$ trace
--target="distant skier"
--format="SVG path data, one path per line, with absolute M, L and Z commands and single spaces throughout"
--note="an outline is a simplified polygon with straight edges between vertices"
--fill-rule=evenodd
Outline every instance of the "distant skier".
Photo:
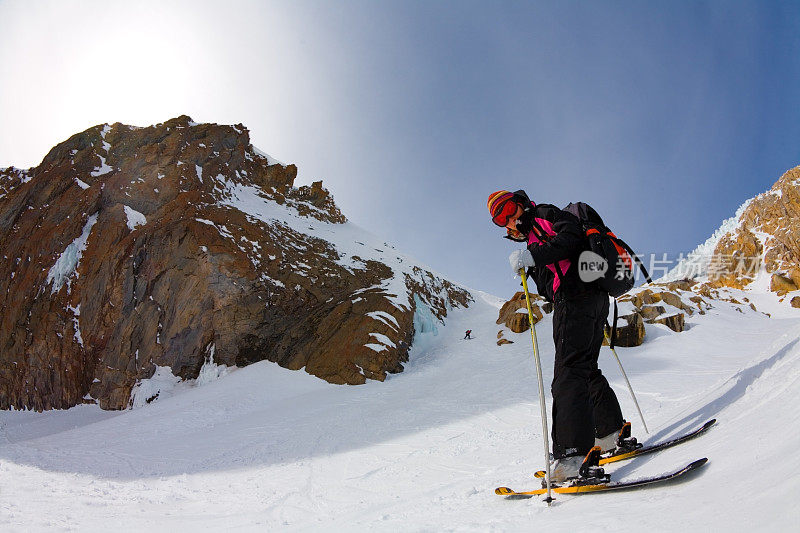
M 470 339 L 471 341 L 472 337 L 470 335 L 472 330 L 466 330 L 466 333 L 464 339 Z
M 553 319 L 553 336 L 555 344 L 554 376 L 551 388 L 553 398 L 552 415 L 553 465 L 551 480 L 560 483 L 577 477 L 586 455 L 593 446 L 598 445 L 604 451 L 615 450 L 624 430 L 629 432 L 629 424 L 625 422 L 616 396 L 598 367 L 598 357 L 604 336 L 603 329 L 609 310 L 609 295 L 593 284 L 583 283 L 578 274 L 578 255 L 586 248 L 586 241 L 578 218 L 552 205 L 533 203 L 522 189 L 516 192 L 498 191 L 489 195 L 488 206 L 494 224 L 507 229 L 506 238 L 527 244 L 526 248 L 514 251 L 509 258 L 512 269 L 516 275 L 522 267 L 535 282 L 538 293 L 554 304 Z

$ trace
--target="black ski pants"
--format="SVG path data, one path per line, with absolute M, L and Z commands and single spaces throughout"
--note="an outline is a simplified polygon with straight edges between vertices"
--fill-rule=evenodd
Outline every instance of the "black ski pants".
M 603 329 L 609 310 L 608 294 L 597 289 L 592 289 L 588 292 L 569 296 L 557 295 L 554 303 L 553 334 L 555 345 L 554 375 L 551 389 L 553 397 L 552 417 L 553 421 L 552 434 L 554 458 L 575 455 L 585 455 L 594 444 L 595 436 L 602 437 L 621 428 L 624 421 L 616 396 L 598 367 L 598 358 L 603 339 Z

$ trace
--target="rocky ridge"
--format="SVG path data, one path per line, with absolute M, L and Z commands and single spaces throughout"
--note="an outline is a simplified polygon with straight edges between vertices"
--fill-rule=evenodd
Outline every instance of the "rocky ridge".
M 800 306 L 800 243 L 800 167 L 795 167 L 782 175 L 769 190 L 745 202 L 733 217 L 724 223 L 714 236 L 692 253 L 677 267 L 667 275 L 666 279 L 690 278 L 707 284 L 710 289 L 726 287 L 742 289 L 761 279 L 766 287 L 780 297 L 795 302 L 794 306 Z
M 0 290 L 5 297 L 0 306 L 0 408 L 51 409 L 96 402 L 104 409 L 128 408 L 135 388 L 165 367 L 176 379 L 191 380 L 214 366 L 242 366 L 265 359 L 340 384 L 358 384 L 403 370 L 420 314 L 443 320 L 450 308 L 468 306 L 471 294 L 396 251 L 391 245 L 348 222 L 320 182 L 295 188 L 296 166 L 279 163 L 251 146 L 246 127 L 195 123 L 185 115 L 154 126 L 141 128 L 119 124 L 95 126 L 54 147 L 37 168 L 0 170 Z

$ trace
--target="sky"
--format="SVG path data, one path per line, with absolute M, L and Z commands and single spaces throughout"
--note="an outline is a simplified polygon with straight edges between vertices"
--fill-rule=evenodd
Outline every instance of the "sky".
M 0 1 L 0 166 L 36 167 L 51 147 L 96 124 L 120 122 L 145 127 L 186 113 L 196 121 L 247 125 L 254 145 L 282 162 L 299 166 L 298 185 L 322 179 L 346 216 L 454 281 L 504 297 L 519 289 L 506 260 L 514 247 L 490 221 L 485 201 L 492 191 L 525 189 L 534 201 L 562 206 L 574 200 L 593 204 L 613 230 L 643 255 L 692 251 L 747 199 L 767 189 L 787 170 L 800 162 L 800 3 L 760 1 L 664 2 L 524 1 L 205 1 Z

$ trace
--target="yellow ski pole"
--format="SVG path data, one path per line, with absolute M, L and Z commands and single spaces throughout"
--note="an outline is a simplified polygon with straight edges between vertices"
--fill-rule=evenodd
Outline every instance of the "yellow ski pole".
M 547 417 L 546 400 L 543 381 L 541 364 L 538 349 L 538 343 L 535 328 L 531 302 L 526 279 L 525 269 L 523 268 L 518 272 L 521 277 L 527 305 L 535 360 L 537 372 L 542 424 L 543 431 L 544 453 L 546 469 L 546 476 L 547 496 L 545 500 L 549 507 L 553 499 L 551 496 L 551 477 L 549 454 L 549 436 Z

